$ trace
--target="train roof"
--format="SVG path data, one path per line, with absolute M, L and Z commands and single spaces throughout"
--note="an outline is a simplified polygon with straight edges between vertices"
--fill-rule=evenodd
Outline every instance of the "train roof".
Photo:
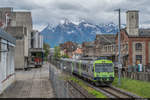
M 94 61 L 82 60 L 72 59 L 64 58 L 60 60 L 66 61 L 79 63 L 85 64 L 89 63 L 88 64 L 90 63 L 93 64 Z
M 95 61 L 100 60 L 107 60 L 109 59 L 99 59 L 91 61 L 87 60 L 82 60 L 72 59 L 68 58 L 70 59 L 66 58 L 61 58 L 62 61 L 75 62 L 76 63 L 89 64 L 93 64 Z M 111 60 L 109 60 L 109 61 L 110 61 Z

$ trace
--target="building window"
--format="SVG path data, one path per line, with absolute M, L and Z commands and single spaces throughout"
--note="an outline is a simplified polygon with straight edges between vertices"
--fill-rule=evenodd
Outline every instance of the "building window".
M 136 43 L 135 47 L 136 45 L 135 49 L 136 48 L 137 51 L 142 51 L 142 44 L 140 43 Z
M 128 44 L 126 44 L 126 50 L 128 50 Z
M 136 64 L 142 63 L 142 55 L 136 55 Z
M 132 16 L 132 20 L 134 18 L 133 14 Z

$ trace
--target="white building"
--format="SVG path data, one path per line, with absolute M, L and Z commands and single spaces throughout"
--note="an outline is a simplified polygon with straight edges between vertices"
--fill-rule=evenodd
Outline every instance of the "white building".
M 0 94 L 9 86 L 15 81 L 15 69 L 14 71 L 15 67 L 14 67 L 15 65 L 14 64 L 15 48 L 16 42 L 15 38 L 14 38 L 9 34 L 5 32 L 1 29 L 0 30 Z

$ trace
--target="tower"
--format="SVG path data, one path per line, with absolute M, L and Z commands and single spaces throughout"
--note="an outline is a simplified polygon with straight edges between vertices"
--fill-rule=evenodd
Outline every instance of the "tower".
M 126 20 L 127 24 L 126 22 L 127 26 L 127 30 L 128 34 L 134 36 L 138 36 L 139 34 L 139 11 L 137 10 L 130 10 L 126 12 Z

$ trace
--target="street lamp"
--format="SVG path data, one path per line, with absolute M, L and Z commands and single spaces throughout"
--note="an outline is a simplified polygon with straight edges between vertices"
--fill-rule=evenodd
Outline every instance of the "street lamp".
M 120 15 L 121 9 L 119 9 L 121 8 L 117 9 L 114 11 L 118 11 L 118 16 L 119 22 L 118 20 L 119 24 L 118 22 L 119 26 L 118 37 L 118 52 L 119 52 L 118 56 L 119 54 L 118 59 L 118 77 L 119 77 L 118 81 L 118 85 L 121 85 L 120 79 L 121 77 L 121 71 L 122 67 L 121 60 L 121 48 L 120 43 L 121 45 L 120 41 L 120 37 L 121 23 L 121 19 Z

